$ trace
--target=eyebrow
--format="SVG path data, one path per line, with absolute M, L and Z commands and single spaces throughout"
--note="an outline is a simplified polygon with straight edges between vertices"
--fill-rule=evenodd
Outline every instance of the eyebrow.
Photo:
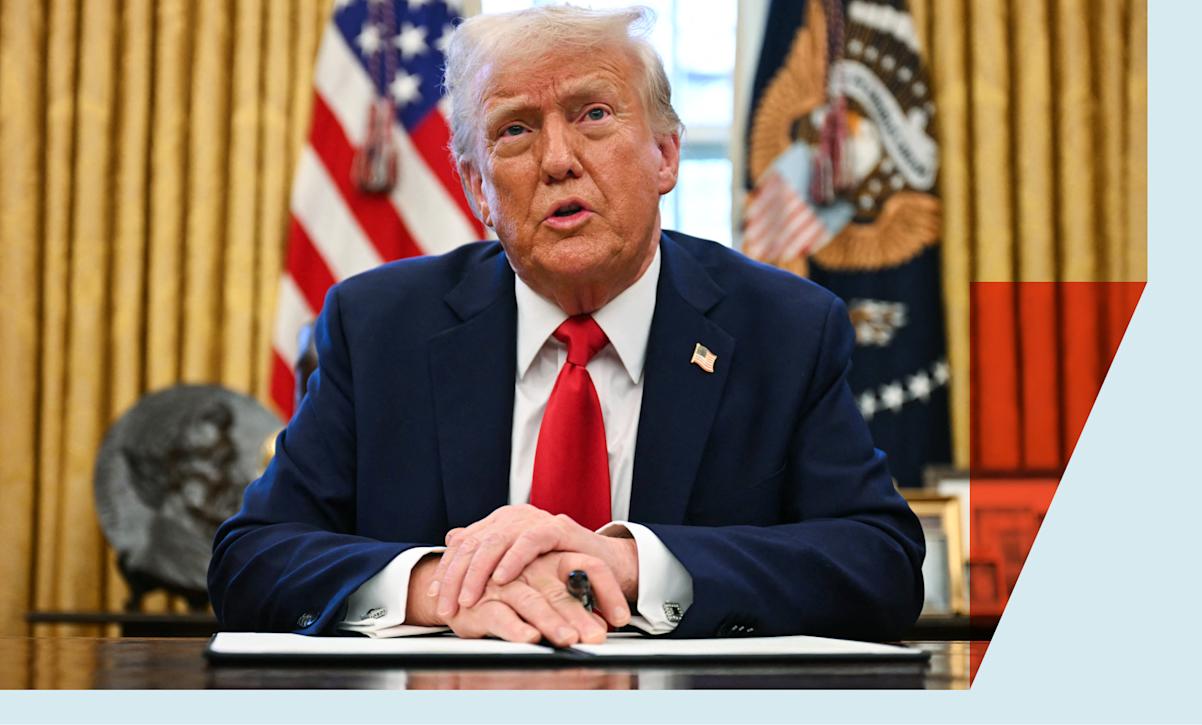
M 592 76 L 570 82 L 563 97 L 564 102 L 570 105 L 598 95 L 610 95 L 615 96 L 619 94 L 617 86 L 611 81 L 603 77 Z M 485 127 L 489 128 L 501 118 L 518 115 L 535 107 L 527 95 L 506 96 L 484 112 Z

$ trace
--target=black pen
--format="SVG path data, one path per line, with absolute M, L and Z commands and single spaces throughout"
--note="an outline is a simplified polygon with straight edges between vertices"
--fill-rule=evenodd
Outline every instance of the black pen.
M 587 573 L 581 570 L 573 570 L 567 575 L 566 586 L 568 593 L 579 601 L 586 611 L 593 612 L 594 604 L 594 599 L 591 587 Z

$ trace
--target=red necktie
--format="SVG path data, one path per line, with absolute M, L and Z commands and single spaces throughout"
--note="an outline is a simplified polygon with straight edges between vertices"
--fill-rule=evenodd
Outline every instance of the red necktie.
M 589 315 L 578 315 L 565 321 L 553 333 L 554 337 L 568 345 L 567 361 L 558 376 L 548 401 L 541 425 L 535 455 L 530 503 L 553 514 L 565 513 L 586 528 L 595 529 L 611 521 L 609 468 L 604 424 L 600 403 L 586 365 L 608 342 L 606 335 Z

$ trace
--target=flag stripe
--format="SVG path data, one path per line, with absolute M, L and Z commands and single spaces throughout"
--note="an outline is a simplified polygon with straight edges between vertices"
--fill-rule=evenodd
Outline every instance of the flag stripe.
M 336 280 L 323 259 L 313 246 L 310 238 L 298 220 L 294 216 L 290 222 L 287 270 L 298 290 L 305 299 L 310 309 L 320 311 L 326 289 L 335 284 Z
M 443 185 L 451 199 L 455 201 L 465 218 L 475 222 L 474 237 L 483 236 L 483 225 L 476 221 L 462 189 L 459 176 L 452 163 L 449 150 L 450 140 L 450 130 L 441 113 L 432 113 L 410 130 L 410 137 L 416 149 L 431 170 Z
M 791 222 L 800 215 L 808 213 L 808 208 L 801 204 L 783 200 L 779 205 L 767 210 L 749 222 L 747 232 L 756 235 L 768 236 L 771 229 L 780 229 Z
M 792 259 L 809 251 L 825 232 L 825 228 L 815 216 L 809 214 L 807 219 L 803 220 L 798 227 L 789 232 L 790 237 L 782 255 L 784 259 Z
M 320 95 L 314 100 L 312 147 L 322 162 L 345 202 L 383 260 L 419 255 L 421 250 L 413 239 L 397 211 L 388 198 L 381 195 L 364 194 L 354 187 L 352 169 L 355 153 L 342 128 Z
M 280 353 L 277 349 L 272 356 L 271 394 L 272 400 L 281 411 L 292 411 L 294 394 L 295 377 L 290 366 L 284 360 Z
M 292 204 L 292 213 L 310 233 L 310 239 L 337 279 L 341 280 L 378 265 L 383 260 L 352 215 L 345 201 L 311 147 L 307 147 L 302 152 L 298 165 L 298 177 L 307 179 L 307 183 L 296 187 Z
M 273 335 L 273 348 L 286 360 L 296 360 L 298 351 L 297 334 L 304 322 L 315 317 L 316 309 L 309 306 L 293 278 L 286 274 L 281 279 L 277 300 L 277 317 Z

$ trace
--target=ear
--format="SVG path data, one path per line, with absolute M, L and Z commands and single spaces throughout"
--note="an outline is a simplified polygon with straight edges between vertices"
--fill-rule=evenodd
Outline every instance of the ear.
M 483 189 L 483 177 L 472 161 L 465 158 L 459 161 L 458 169 L 465 194 L 477 216 L 487 227 L 492 228 L 491 217 L 487 199 Z
M 659 168 L 657 172 L 658 190 L 661 196 L 670 192 L 676 186 L 679 169 L 680 155 L 680 135 L 678 131 L 670 134 L 656 135 L 656 144 L 661 156 Z

